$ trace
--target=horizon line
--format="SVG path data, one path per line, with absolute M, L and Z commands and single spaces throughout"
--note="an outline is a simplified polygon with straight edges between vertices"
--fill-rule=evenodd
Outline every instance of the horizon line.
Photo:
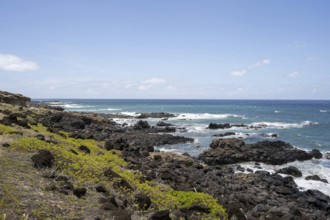
M 212 100 L 217 101 L 215 100 L 224 101 L 330 101 L 330 99 L 285 99 L 273 98 L 267 99 L 261 98 L 263 99 L 255 98 L 207 98 L 31 98 L 32 101 L 37 100 L 193 100 Z

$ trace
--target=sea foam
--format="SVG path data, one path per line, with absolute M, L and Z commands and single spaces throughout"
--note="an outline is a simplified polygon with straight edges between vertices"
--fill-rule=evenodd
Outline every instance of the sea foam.
M 136 117 L 142 115 L 140 113 L 134 112 L 120 112 L 120 114 L 128 116 Z
M 49 105 L 56 107 L 61 107 L 67 109 L 72 109 L 79 108 L 79 109 L 86 108 L 90 108 L 95 106 L 85 105 L 81 105 L 73 103 L 61 102 L 48 102 Z
M 177 117 L 176 117 L 172 119 L 187 120 L 199 120 L 216 119 L 221 119 L 234 118 L 238 118 L 245 119 L 245 116 L 232 114 L 217 114 L 203 113 L 197 114 L 199 113 L 181 113 L 183 114 L 178 114 Z
M 297 167 L 302 173 L 302 177 L 294 178 L 295 183 L 298 185 L 299 190 L 304 191 L 311 189 L 320 191 L 325 194 L 330 196 L 330 189 L 329 184 L 319 181 L 309 180 L 305 180 L 306 176 L 317 175 L 322 179 L 326 179 L 330 183 L 330 161 L 325 159 L 313 159 L 311 160 L 302 162 L 298 161 L 293 162 L 283 165 L 271 165 L 260 163 L 262 170 L 267 171 L 271 173 L 275 173 L 279 169 L 291 166 Z M 261 170 L 254 167 L 254 162 L 242 163 L 241 165 L 244 169 L 249 168 L 254 171 Z M 283 174 L 279 174 L 282 176 L 288 176 Z M 247 173 L 249 172 L 244 172 Z
M 318 125 L 318 122 L 306 121 L 302 121 L 304 122 L 296 123 L 278 122 L 259 122 L 251 123 L 250 125 L 254 127 L 260 127 L 271 128 L 280 129 L 297 128 L 302 128 L 306 126 Z
M 121 111 L 122 109 L 111 108 L 107 108 L 105 109 L 101 109 L 98 111 Z

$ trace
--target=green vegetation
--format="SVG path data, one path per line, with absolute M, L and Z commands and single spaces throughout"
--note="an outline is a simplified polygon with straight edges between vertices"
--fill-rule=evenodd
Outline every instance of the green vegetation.
M 222 206 L 218 204 L 217 200 L 208 194 L 204 193 L 177 191 L 166 185 L 149 181 L 141 181 L 142 173 L 128 169 L 128 165 L 121 156 L 121 152 L 114 150 L 108 151 L 101 147 L 104 143 L 93 140 L 86 140 L 70 138 L 68 133 L 62 132 L 59 134 L 49 132 L 45 126 L 39 125 L 31 125 L 33 132 L 28 129 L 24 129 L 23 136 L 12 139 L 11 148 L 19 152 L 29 152 L 33 153 L 39 150 L 43 149 L 51 151 L 54 155 L 56 163 L 55 166 L 60 173 L 72 177 L 76 186 L 89 186 L 90 184 L 101 183 L 108 188 L 112 188 L 116 178 L 110 180 L 103 173 L 108 169 L 110 169 L 119 175 L 133 187 L 134 192 L 123 190 L 122 192 L 132 197 L 134 193 L 144 193 L 149 196 L 158 209 L 168 209 L 172 210 L 180 208 L 187 208 L 194 204 L 202 204 L 210 208 L 210 214 L 207 216 L 200 215 L 201 218 L 209 219 L 208 216 L 210 216 L 214 219 L 219 219 L 221 216 L 227 219 L 227 215 Z M 0 124 L 0 134 L 10 134 L 18 131 L 14 128 Z M 79 147 L 83 145 L 90 149 L 90 154 L 79 151 Z M 34 136 L 37 134 L 41 134 L 45 136 L 46 141 L 40 140 Z M 11 196 L 11 191 L 7 191 L 7 199 L 11 199 L 15 203 L 15 197 Z M 38 210 L 34 210 L 32 214 L 35 216 L 45 212 Z M 4 203 L 4 199 L 0 199 L 0 205 Z
M 1 124 L 0 125 L 0 134 L 10 134 L 18 132 L 16 131 L 18 130 L 12 127 Z

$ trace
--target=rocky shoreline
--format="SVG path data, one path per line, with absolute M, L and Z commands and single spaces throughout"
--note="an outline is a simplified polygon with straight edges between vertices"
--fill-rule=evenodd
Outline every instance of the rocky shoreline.
M 2 138 L 1 143 L 4 148 L 10 150 L 19 135 L 24 137 L 27 133 L 37 139 L 52 146 L 69 146 L 61 144 L 60 138 L 83 140 L 93 140 L 99 143 L 101 150 L 99 154 L 106 152 L 118 152 L 127 164 L 127 169 L 141 174 L 138 184 L 121 171 L 110 167 L 102 171 L 102 178 L 112 183 L 110 189 L 97 181 L 92 185 L 85 187 L 76 187 L 71 183 L 69 174 L 65 176 L 58 174 L 56 170 L 47 178 L 58 178 L 46 187 L 53 193 L 71 194 L 84 199 L 91 189 L 102 194 L 98 201 L 101 211 L 94 214 L 92 219 L 106 219 L 113 215 L 116 219 L 183 219 L 247 219 L 330 219 L 330 197 L 316 190 L 300 191 L 293 180 L 300 172 L 294 167 L 289 167 L 272 174 L 265 171 L 260 171 L 243 173 L 244 169 L 237 164 L 244 162 L 251 162 L 271 164 L 284 164 L 297 160 L 302 161 L 314 158 L 319 159 L 323 155 L 317 150 L 308 152 L 295 148 L 289 144 L 281 141 L 264 141 L 253 144 L 246 144 L 243 140 L 235 138 L 216 139 L 210 145 L 210 149 L 204 152 L 197 158 L 192 157 L 187 154 L 180 155 L 172 153 L 156 152 L 154 146 L 192 142 L 191 138 L 172 135 L 176 128 L 162 119 L 156 126 L 150 126 L 145 119 L 150 118 L 165 119 L 176 115 L 165 113 L 144 113 L 137 117 L 139 121 L 131 126 L 119 124 L 112 120 L 116 116 L 66 112 L 61 109 L 35 104 L 25 107 L 25 103 L 30 100 L 24 96 L 13 96 L 17 100 L 17 97 L 24 97 L 21 101 L 9 101 L 9 93 L 4 93 L 7 99 L 3 99 L 0 91 L 0 102 L 4 103 L 0 110 L 0 125 L 17 128 L 23 134 L 15 134 L 15 140 L 11 139 L 10 132 L 6 135 L 5 126 L 1 134 Z M 214 214 L 211 208 L 211 202 L 190 204 L 182 207 L 162 208 L 154 195 L 145 188 L 149 182 L 159 183 L 171 187 L 175 192 L 202 193 L 209 195 L 225 208 L 227 214 L 220 213 Z M 52 150 L 35 152 L 32 157 L 33 164 L 38 169 L 45 167 L 52 167 L 60 162 L 56 156 L 56 147 Z M 73 156 L 89 155 L 93 153 L 93 148 L 88 144 L 69 149 Z M 210 124 L 209 129 L 222 129 L 228 127 L 247 125 Z M 35 130 L 39 124 L 48 131 L 34 133 L 30 130 Z M 317 176 L 312 176 L 308 179 L 323 181 Z M 123 187 L 131 193 L 120 193 Z M 83 214 L 78 217 L 86 218 Z M 141 183 L 144 187 L 142 191 Z

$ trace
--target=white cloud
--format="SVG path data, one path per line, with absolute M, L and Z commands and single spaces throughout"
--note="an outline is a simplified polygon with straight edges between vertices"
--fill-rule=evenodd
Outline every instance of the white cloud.
M 156 85 L 166 83 L 166 80 L 165 79 L 157 78 L 151 78 L 153 79 L 149 79 L 142 82 L 144 84 L 152 85 Z
M 288 75 L 289 78 L 296 78 L 300 75 L 298 71 L 294 71 L 296 72 L 293 72 L 289 74 Z
M 269 59 L 265 59 L 263 60 L 258 62 L 254 64 L 249 66 L 249 69 L 251 69 L 259 67 L 263 65 L 266 65 L 270 63 L 270 60 Z
M 34 62 L 26 60 L 24 60 L 18 56 L 6 54 L 0 54 L 0 69 L 7 71 L 16 71 L 20 72 L 37 70 L 39 68 L 37 64 Z
M 264 65 L 268 65 L 270 62 L 270 60 L 268 59 L 264 59 L 262 60 L 257 62 L 251 65 L 250 65 L 245 69 L 232 71 L 230 74 L 232 76 L 238 77 L 246 75 L 250 70 L 260 67 Z
M 138 89 L 141 90 L 148 90 L 159 85 L 165 84 L 167 81 L 165 79 L 157 78 L 152 78 L 147 80 L 146 80 L 141 83 L 143 84 L 139 86 Z
M 234 76 L 242 76 L 246 74 L 247 72 L 247 70 L 239 70 L 231 72 L 231 75 Z

